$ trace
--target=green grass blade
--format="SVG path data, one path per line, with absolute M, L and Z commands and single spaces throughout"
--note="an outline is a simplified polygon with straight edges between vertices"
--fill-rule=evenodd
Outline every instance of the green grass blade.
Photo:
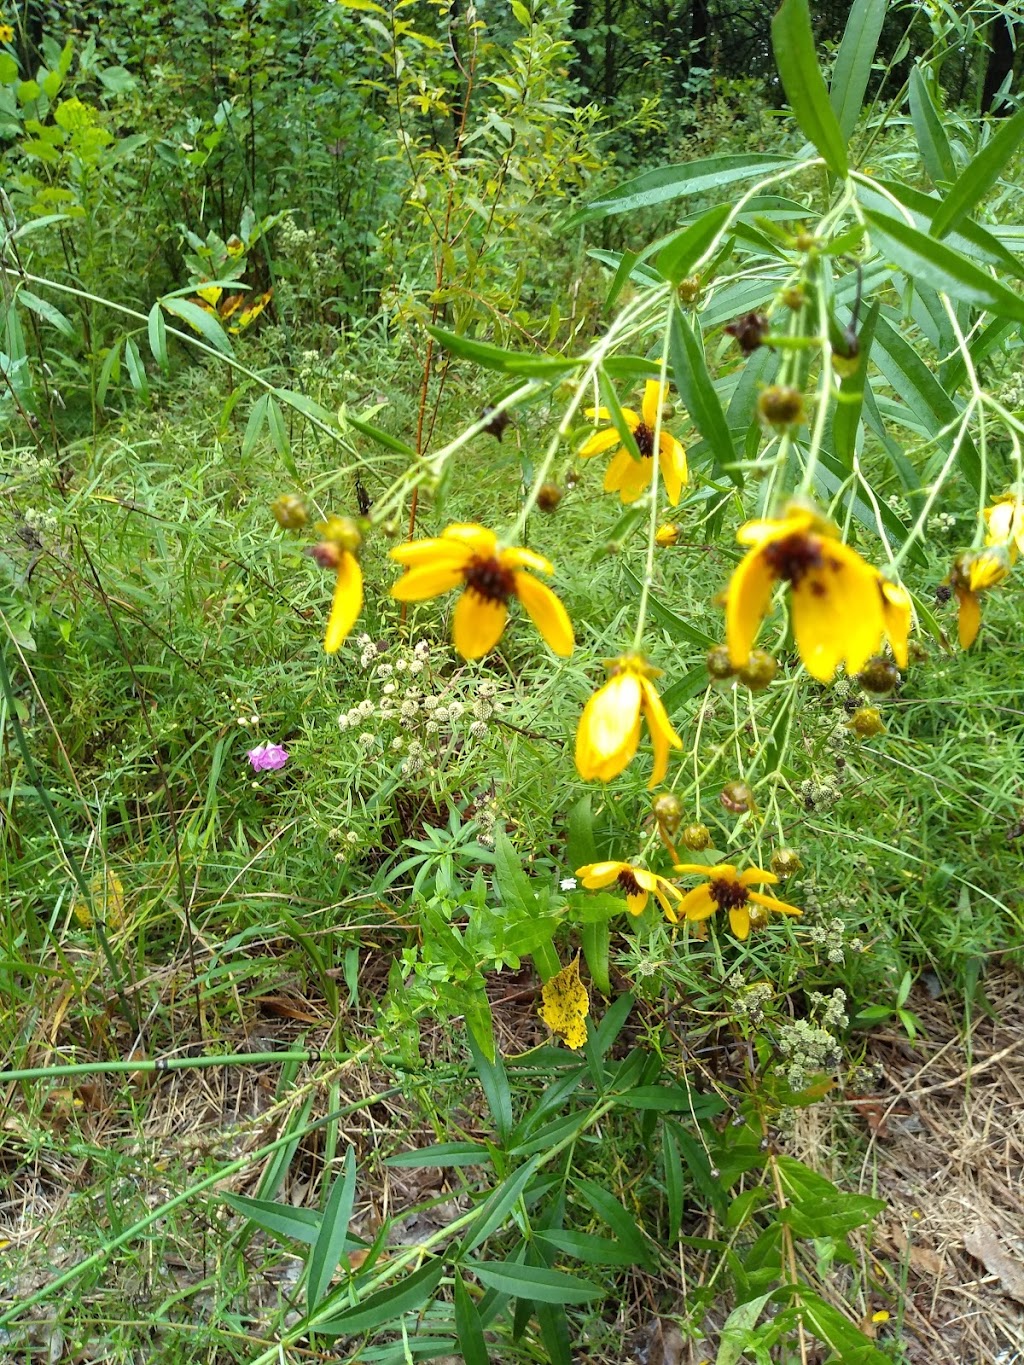
M 934 236 L 941 238 L 963 219 L 995 183 L 1011 158 L 1020 150 L 1024 134 L 1024 107 L 998 129 L 986 145 L 970 161 L 952 187 L 932 221 L 931 229 Z
M 309 1260 L 307 1287 L 307 1303 L 312 1310 L 324 1297 L 344 1252 L 355 1195 L 356 1167 L 354 1148 L 349 1146 L 344 1160 L 341 1177 L 334 1180 L 322 1217 L 320 1229 Z

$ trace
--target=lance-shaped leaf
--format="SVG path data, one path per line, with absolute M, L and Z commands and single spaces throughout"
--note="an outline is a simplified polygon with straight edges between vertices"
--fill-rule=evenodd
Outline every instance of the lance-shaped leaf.
M 846 142 L 831 104 L 817 60 L 807 0 L 785 0 L 772 21 L 772 44 L 777 67 L 788 100 L 800 128 L 835 174 L 844 177 L 849 173 Z

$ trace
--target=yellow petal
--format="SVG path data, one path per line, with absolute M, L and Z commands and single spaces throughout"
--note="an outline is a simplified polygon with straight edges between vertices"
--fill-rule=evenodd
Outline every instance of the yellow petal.
M 597 432 L 582 445 L 577 453 L 582 458 L 588 458 L 606 451 L 621 444 L 621 439 L 616 429 L 612 427 Z
M 816 519 L 810 511 L 798 510 L 782 518 L 754 520 L 743 524 L 737 532 L 737 539 L 740 544 L 749 545 L 763 545 L 771 541 L 785 538 L 792 534 L 808 530 L 816 525 Z
M 705 883 L 685 895 L 679 904 L 678 913 L 691 921 L 697 921 L 707 918 L 715 913 L 717 909 L 717 904 L 711 896 L 708 885 Z
M 631 914 L 637 916 L 641 914 L 647 906 L 649 895 L 647 888 L 641 887 L 640 892 L 627 894 L 626 899 L 627 908 Z
M 961 648 L 966 650 L 974 643 L 980 629 L 981 619 L 980 599 L 975 594 L 962 589 L 958 594 L 959 603 L 958 624 L 958 634 Z
M 525 572 L 517 572 L 513 574 L 516 593 L 544 640 L 555 654 L 565 658 L 572 653 L 574 646 L 574 633 L 570 619 L 562 602 L 549 587 Z
M 475 556 L 490 557 L 496 553 L 497 537 L 494 532 L 476 523 L 456 523 L 448 526 L 442 533 L 442 541 L 452 542 L 467 547 Z
M 465 546 L 453 541 L 448 541 L 438 538 L 430 538 L 406 543 L 392 548 L 389 552 L 390 557 L 405 567 L 418 567 L 428 564 L 468 563 L 473 553 Z
M 750 925 L 750 918 L 749 913 L 745 906 L 729 909 L 729 920 L 732 931 L 736 938 L 742 941 L 749 937 Z
M 617 878 L 622 871 L 628 869 L 628 865 L 620 861 L 603 861 L 579 867 L 574 874 L 581 878 L 583 886 L 588 889 L 600 889 L 608 885 Z
M 894 657 L 898 666 L 905 669 L 908 664 L 908 640 L 912 619 L 912 607 L 909 595 L 901 586 L 880 577 L 879 582 L 882 599 L 884 630 Z
M 773 872 L 754 867 L 745 870 L 738 876 L 739 884 L 745 887 L 762 884 L 777 884 L 779 879 Z
M 554 574 L 554 567 L 548 559 L 535 551 L 522 547 L 511 547 L 500 552 L 498 557 L 502 567 L 510 569 L 529 569 L 550 576 Z
M 396 600 L 408 602 L 422 601 L 440 595 L 465 582 L 462 564 L 442 563 L 430 564 L 409 569 L 391 588 L 390 593 Z
M 638 461 L 623 447 L 613 458 L 606 471 L 603 487 L 605 492 L 619 492 L 622 503 L 627 505 L 637 500 L 650 484 L 652 476 L 652 466 L 650 460 L 642 458 Z
M 752 890 L 749 894 L 750 900 L 759 905 L 772 911 L 785 914 L 798 916 L 802 914 L 802 910 L 774 898 Z
M 830 683 L 839 663 L 844 660 L 850 674 L 859 672 L 880 646 L 884 633 L 882 602 L 877 586 L 877 572 L 849 547 L 837 541 L 823 545 L 824 561 L 820 567 L 807 570 L 791 593 L 794 640 L 807 671 L 821 683 Z
M 772 572 L 760 549 L 755 547 L 747 553 L 734 570 L 727 589 L 726 604 L 726 635 L 731 665 L 735 668 L 745 667 L 761 623 L 768 610 L 775 580 Z
M 352 628 L 362 608 L 363 600 L 363 580 L 359 564 L 353 553 L 342 551 L 324 643 L 325 652 L 332 654 L 338 650 Z
M 703 864 L 679 864 L 674 866 L 674 871 L 680 875 L 698 875 L 706 878 L 710 877 L 712 870 L 710 866 Z
M 641 410 L 644 424 L 653 432 L 661 409 L 667 396 L 668 385 L 654 380 L 646 380 Z
M 659 466 L 667 497 L 672 507 L 678 504 L 682 486 L 688 482 L 688 470 L 684 448 L 675 438 L 663 433 L 659 441 Z
M 648 679 L 641 678 L 642 707 L 650 735 L 654 760 L 652 774 L 648 787 L 652 789 L 663 781 L 667 771 L 670 747 L 682 748 L 682 742 L 672 726 L 657 691 Z
M 576 749 L 576 762 L 579 773 L 586 780 L 609 780 L 623 770 L 634 756 L 639 741 L 641 693 L 640 681 L 633 672 L 624 672 L 613 677 L 589 699 L 582 713 L 577 732 Z
M 507 618 L 507 608 L 505 603 L 499 599 L 486 598 L 471 589 L 461 594 L 456 606 L 453 623 L 453 639 L 456 651 L 469 661 L 485 656 L 496 645 L 503 631 Z

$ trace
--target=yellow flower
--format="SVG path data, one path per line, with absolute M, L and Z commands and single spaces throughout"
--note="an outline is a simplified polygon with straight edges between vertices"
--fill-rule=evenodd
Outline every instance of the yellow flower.
M 4 23 L 0 23 L 0 43 L 7 44 L 12 43 L 14 36 L 14 30 L 11 25 Z
M 623 771 L 635 755 L 639 743 L 642 716 L 646 720 L 651 739 L 654 763 L 649 789 L 659 785 L 667 770 L 670 746 L 681 748 L 683 743 L 674 730 L 651 679 L 661 674 L 640 655 L 630 654 L 609 662 L 610 678 L 586 703 L 577 730 L 575 756 L 577 769 L 584 780 L 609 781 Z
M 363 577 L 355 552 L 361 543 L 361 536 L 354 522 L 348 517 L 333 516 L 317 527 L 324 539 L 309 551 L 320 567 L 336 570 L 336 583 L 324 641 L 325 652 L 332 654 L 338 650 L 352 628 L 362 608 L 363 600 Z
M 639 916 L 647 906 L 650 894 L 654 894 L 670 922 L 677 922 L 676 907 L 671 903 L 670 896 L 678 902 L 682 900 L 682 894 L 671 882 L 645 869 L 620 861 L 603 861 L 576 868 L 576 875 L 582 879 L 582 885 L 588 889 L 602 889 L 615 883 L 626 897 L 627 907 L 633 915 Z
M 987 527 L 985 541 L 986 546 L 1005 545 L 1009 554 L 1011 564 L 1015 562 L 1018 552 L 1024 551 L 1024 503 L 1016 495 L 1008 494 L 996 500 L 993 506 L 985 509 L 983 514 Z
M 437 538 L 421 540 L 394 548 L 390 553 L 407 571 L 391 589 L 392 596 L 405 603 L 430 599 L 461 585 L 465 588 L 455 608 L 453 632 L 455 649 L 467 660 L 481 658 L 497 644 L 506 623 L 508 599 L 517 596 L 552 651 L 565 658 L 573 651 L 574 639 L 572 624 L 560 599 L 545 585 L 524 571 L 530 569 L 549 575 L 555 571 L 548 560 L 532 550 L 519 547 L 500 548 L 495 533 L 476 524 L 452 524 Z
M 704 884 L 686 894 L 678 909 L 689 921 L 700 921 L 714 914 L 719 909 L 727 910 L 732 931 L 739 940 L 747 939 L 752 924 L 764 920 L 758 909 L 750 910 L 751 903 L 759 909 L 800 916 L 801 910 L 749 888 L 754 885 L 777 884 L 779 878 L 772 872 L 753 867 L 738 874 L 734 866 L 726 864 L 712 866 L 682 864 L 674 869 L 681 875 L 697 875 L 706 879 Z
M 622 504 L 634 503 L 651 484 L 655 431 L 659 411 L 665 400 L 668 386 L 653 380 L 647 380 L 640 415 L 628 408 L 622 408 L 622 414 L 641 455 L 638 461 L 624 445 L 614 425 L 598 431 L 586 441 L 579 451 L 580 457 L 585 458 L 616 449 L 607 469 L 603 486 L 605 492 L 619 492 Z M 679 441 L 663 430 L 659 433 L 658 448 L 659 467 L 669 501 L 674 507 L 678 502 L 682 486 L 689 481 L 685 451 Z M 611 415 L 606 407 L 587 410 L 587 417 L 608 421 Z
M 958 599 L 958 635 L 961 648 L 966 650 L 974 643 L 980 629 L 981 615 L 980 593 L 998 585 L 1009 574 L 1013 555 L 1009 542 L 1002 541 L 976 553 L 964 553 L 956 559 L 947 581 Z
M 676 545 L 681 533 L 680 527 L 674 523 L 665 523 L 657 528 L 655 535 L 655 542 L 660 547 L 670 547 Z
M 822 683 L 830 682 L 839 664 L 845 662 L 849 674 L 857 673 L 878 649 L 884 636 L 889 638 L 898 659 L 905 667 L 911 603 L 903 589 L 882 579 L 878 571 L 836 536 L 835 529 L 811 509 L 790 503 L 781 518 L 748 522 L 738 530 L 738 541 L 751 547 L 734 571 L 726 594 L 726 633 L 731 665 L 737 670 L 746 664 L 760 625 L 769 608 L 774 585 L 783 580 L 790 585 L 793 632 L 798 651 L 808 672 Z

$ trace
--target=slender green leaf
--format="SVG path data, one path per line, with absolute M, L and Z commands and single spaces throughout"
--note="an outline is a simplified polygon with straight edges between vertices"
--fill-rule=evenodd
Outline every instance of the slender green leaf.
M 443 1260 L 439 1259 L 426 1263 L 403 1280 L 363 1300 L 359 1305 L 323 1322 L 316 1322 L 314 1330 L 319 1334 L 335 1336 L 348 1335 L 376 1330 L 387 1324 L 397 1323 L 405 1313 L 423 1308 L 438 1288 L 444 1269 Z
M 361 434 L 373 440 L 387 449 L 412 459 L 416 459 L 416 452 L 411 446 L 374 425 L 345 412 L 342 420 Z
M 810 1332 L 837 1353 L 841 1365 L 891 1365 L 891 1356 L 877 1348 L 860 1330 L 832 1305 L 801 1285 L 799 1289 L 799 1311 L 803 1322 Z
M 125 361 L 132 387 L 143 397 L 148 396 L 149 390 L 148 381 L 137 344 L 132 337 L 126 337 L 125 342 Z
M 941 183 L 955 181 L 956 169 L 949 143 L 940 115 L 933 102 L 926 70 L 916 64 L 911 73 L 909 84 L 909 96 L 911 119 L 918 145 L 926 171 L 933 184 L 938 188 Z
M 674 235 L 657 255 L 657 269 L 671 284 L 677 284 L 690 273 L 700 258 L 704 255 L 726 222 L 732 210 L 731 204 L 725 203 L 716 206 L 704 214 L 693 223 Z
M 455 1312 L 455 1322 L 460 1351 L 464 1365 L 489 1365 L 489 1357 L 480 1314 L 460 1274 L 456 1272 L 454 1286 Z
M 628 1250 L 634 1263 L 643 1264 L 649 1262 L 649 1255 L 645 1239 L 634 1219 L 613 1194 L 601 1185 L 577 1176 L 572 1183 L 588 1205 L 614 1233 L 619 1244 Z
M 854 0 L 834 64 L 830 90 L 830 101 L 843 138 L 848 141 L 854 132 L 865 94 L 875 53 L 888 5 L 887 0 Z
M 666 1123 L 662 1127 L 662 1159 L 667 1209 L 668 1235 L 670 1240 L 674 1240 L 682 1226 L 683 1206 L 683 1183 L 682 1164 L 677 1141 L 671 1128 Z
M 671 365 L 676 385 L 691 418 L 714 452 L 716 469 L 722 467 L 737 486 L 743 486 L 742 473 L 734 468 L 736 456 L 732 438 L 719 398 L 707 369 L 702 348 L 688 322 L 679 309 L 673 307 L 670 325 L 669 345 Z
M 166 333 L 166 323 L 159 302 L 152 306 L 148 316 L 147 323 L 148 338 L 152 355 L 154 359 L 162 371 L 166 371 L 169 366 Z
M 656 169 L 626 182 L 610 193 L 595 201 L 569 219 L 565 225 L 570 230 L 588 221 L 665 203 L 687 195 L 701 195 L 793 165 L 793 159 L 788 156 L 760 154 L 742 154 L 709 157 Z
M 572 1341 L 564 1305 L 539 1302 L 535 1305 L 534 1314 L 540 1327 L 542 1338 L 547 1355 L 549 1365 L 573 1365 Z
M 639 253 L 627 249 L 622 252 L 606 298 L 606 308 L 609 310 L 613 308 L 622 290 L 631 277 L 639 258 Z
M 998 316 L 1024 322 L 1024 299 L 945 243 L 941 243 L 898 218 L 866 209 L 865 215 L 873 229 L 873 235 L 887 255 L 913 279 L 918 277 L 935 289 L 956 299 L 987 310 Z
M 1010 158 L 1020 150 L 1024 134 L 1024 107 L 1011 118 L 1000 124 L 999 129 L 982 149 L 973 156 L 944 199 L 934 216 L 931 227 L 934 236 L 940 238 L 946 235 L 983 197 L 999 177 Z
M 964 218 L 949 232 L 947 244 L 977 262 L 991 266 L 1024 280 L 1024 257 L 1008 247 L 1004 241 L 969 218 Z M 929 232 L 932 218 L 942 198 L 937 194 L 926 194 L 899 181 L 879 180 L 869 185 L 864 183 L 858 187 L 858 195 L 865 209 L 876 209 L 883 213 L 892 213 L 892 207 L 883 193 L 874 192 L 874 185 L 889 193 L 911 212 L 916 227 L 923 232 Z M 866 276 L 864 289 L 869 292 Z
M 252 406 L 243 437 L 240 455 L 242 460 L 246 461 L 251 454 L 266 422 L 270 395 L 263 392 Z
M 845 139 L 832 107 L 817 59 L 807 0 L 784 0 L 771 23 L 773 53 L 786 96 L 801 130 L 836 175 L 845 177 L 849 170 Z
M 222 1197 L 230 1207 L 247 1218 L 259 1227 L 275 1236 L 301 1242 L 312 1246 L 316 1242 L 321 1223 L 321 1215 L 317 1211 L 293 1207 L 266 1200 L 226 1194 Z
M 543 1159 L 543 1154 L 534 1157 L 495 1188 L 480 1207 L 477 1218 L 468 1230 L 460 1247 L 459 1256 L 464 1256 L 481 1244 L 503 1225 L 512 1209 L 516 1206 L 527 1186 L 534 1177 Z
M 16 296 L 18 301 L 39 317 L 52 325 L 65 336 L 70 338 L 75 336 L 75 329 L 72 323 L 62 312 L 46 299 L 40 297 L 25 289 L 19 289 Z
M 605 373 L 599 369 L 598 374 L 599 389 L 603 404 L 623 446 L 627 449 L 634 460 L 638 461 L 642 458 L 634 435 L 627 421 L 613 384 L 608 379 Z
M 190 301 L 182 298 L 164 297 L 160 302 L 165 311 L 181 319 L 199 333 L 217 350 L 228 356 L 232 356 L 233 352 L 230 340 L 218 321 L 214 316 Z
M 354 1200 L 356 1179 L 356 1165 L 354 1148 L 350 1145 L 347 1150 L 341 1174 L 334 1179 L 322 1217 L 320 1230 L 309 1259 L 307 1285 L 307 1303 L 310 1309 L 315 1308 L 325 1296 L 345 1249 Z
M 512 1109 L 511 1092 L 503 1063 L 500 1055 L 490 1058 L 486 1057 L 471 1034 L 467 1038 L 476 1071 L 495 1125 L 495 1130 L 500 1140 L 505 1142 L 512 1128 Z
M 602 1265 L 634 1265 L 635 1261 L 632 1251 L 612 1239 L 573 1230 L 561 1229 L 551 1229 L 538 1232 L 535 1237 L 539 1243 L 556 1254 L 569 1255 L 587 1264 Z
M 606 997 L 611 994 L 611 985 L 609 971 L 610 943 L 610 926 L 607 918 L 584 923 L 581 928 L 581 935 L 583 954 L 595 986 Z
M 605 1056 L 621 1032 L 632 1010 L 635 1000 L 632 994 L 627 993 L 618 997 L 605 1012 L 592 1038 L 594 1048 L 601 1057 Z
M 484 1285 L 519 1298 L 555 1304 L 585 1303 L 602 1296 L 604 1291 L 598 1286 L 565 1273 L 549 1269 L 510 1262 L 488 1262 L 466 1261 L 466 1265 Z
M 463 1013 L 469 1033 L 487 1060 L 493 1064 L 497 1056 L 493 1027 L 493 1016 L 482 978 L 478 978 L 478 987 L 471 991 L 463 1007 Z
M 499 346 L 452 333 L 429 325 L 426 330 L 444 348 L 454 354 L 474 362 L 487 369 L 527 376 L 545 376 L 562 374 L 577 368 L 580 363 L 577 359 L 511 351 Z
M 485 1145 L 469 1141 L 442 1143 L 409 1152 L 400 1153 L 387 1159 L 386 1165 L 396 1167 L 459 1167 L 488 1163 L 490 1159 L 489 1151 Z
M 290 442 L 287 428 L 281 408 L 272 394 L 268 394 L 266 414 L 268 427 L 273 445 L 282 459 L 288 460 L 290 454 Z
M 590 793 L 579 799 L 570 810 L 567 825 L 567 851 L 570 869 L 574 870 L 597 860 L 596 848 L 593 833 L 593 816 Z
M 96 390 L 96 401 L 100 408 L 104 406 L 110 382 L 117 383 L 120 377 L 120 361 L 123 338 L 110 349 L 105 357 L 101 367 Z

